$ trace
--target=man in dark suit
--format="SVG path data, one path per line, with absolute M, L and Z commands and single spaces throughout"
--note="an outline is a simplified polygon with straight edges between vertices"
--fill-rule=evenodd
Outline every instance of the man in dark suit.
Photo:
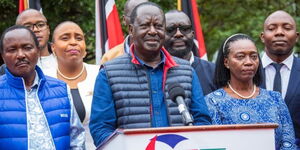
M 263 66 L 265 79 L 263 85 L 265 89 L 277 91 L 281 93 L 289 109 L 293 122 L 295 130 L 296 139 L 298 147 L 300 146 L 300 76 L 300 59 L 293 55 L 293 48 L 298 40 L 299 34 L 296 29 L 296 23 L 292 16 L 284 11 L 276 11 L 269 15 L 264 22 L 263 31 L 261 34 L 261 39 L 265 46 L 265 53 L 262 58 L 262 62 Z
M 194 32 L 192 28 L 191 22 L 188 16 L 184 12 L 176 10 L 171 10 L 165 14 L 166 22 L 166 40 L 164 46 L 168 51 L 172 55 L 189 61 L 192 66 L 196 72 L 203 90 L 203 94 L 206 95 L 216 90 L 216 88 L 213 83 L 213 79 L 215 67 L 213 63 L 203 60 L 193 55 L 192 50 L 193 48 L 197 48 L 194 42 Z

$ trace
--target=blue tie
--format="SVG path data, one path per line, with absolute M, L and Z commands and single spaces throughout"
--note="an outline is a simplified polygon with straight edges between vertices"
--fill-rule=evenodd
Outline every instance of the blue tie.
M 283 64 L 274 63 L 270 64 L 275 68 L 276 72 L 273 85 L 273 91 L 277 91 L 281 93 L 282 88 L 281 81 L 281 77 L 280 70 L 283 65 Z

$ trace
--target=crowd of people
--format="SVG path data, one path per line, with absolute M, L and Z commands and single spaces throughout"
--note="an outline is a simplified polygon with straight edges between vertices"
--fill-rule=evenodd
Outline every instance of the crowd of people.
M 219 49 L 216 64 L 199 58 L 193 53 L 196 46 L 191 21 L 185 13 L 177 10 L 171 10 L 166 13 L 158 5 L 147 0 L 127 0 L 124 8 L 123 23 L 127 28 L 129 33 L 122 44 L 118 45 L 103 56 L 101 62 L 101 66 L 88 64 L 82 61 L 86 54 L 86 46 L 84 33 L 79 25 L 71 21 L 64 21 L 55 27 L 50 43 L 50 29 L 45 16 L 37 10 L 29 9 L 20 13 L 16 19 L 16 24 L 8 28 L 2 33 L 0 41 L 0 52 L 4 62 L 0 69 L 0 128 L 1 132 L 0 149 L 62 150 L 69 149 L 94 149 L 110 137 L 116 129 L 122 129 L 179 126 L 186 125 L 169 91 L 174 84 L 182 86 L 185 96 L 185 102 L 193 120 L 193 125 L 213 125 L 267 123 L 275 123 L 279 125 L 275 130 L 275 144 L 276 150 L 293 150 L 300 149 L 300 77 L 300 59 L 293 55 L 293 49 L 299 37 L 294 18 L 286 12 L 281 10 L 275 11 L 266 17 L 260 37 L 265 46 L 264 53 L 261 59 L 254 41 L 246 33 L 237 33 L 225 38 Z

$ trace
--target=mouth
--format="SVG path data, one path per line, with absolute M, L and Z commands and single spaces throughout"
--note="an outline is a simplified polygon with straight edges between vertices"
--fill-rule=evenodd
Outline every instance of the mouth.
M 174 41 L 173 44 L 174 47 L 181 47 L 186 46 L 185 42 L 180 40 L 181 41 Z
M 255 70 L 249 69 L 245 70 L 243 70 L 241 71 L 245 74 L 254 74 L 255 72 Z
M 37 36 L 37 40 L 40 42 L 43 38 L 42 36 Z
M 287 41 L 283 40 L 276 40 L 272 42 L 274 45 L 280 45 L 278 46 L 283 45 L 287 44 Z
M 16 66 L 19 67 L 23 67 L 29 65 L 29 62 L 25 61 L 20 61 L 16 63 Z
M 68 53 L 73 54 L 79 54 L 80 52 L 80 50 L 75 49 L 74 49 L 67 50 Z
M 147 39 L 144 41 L 149 42 L 153 42 L 154 43 L 159 42 L 159 40 L 155 38 L 156 39 Z

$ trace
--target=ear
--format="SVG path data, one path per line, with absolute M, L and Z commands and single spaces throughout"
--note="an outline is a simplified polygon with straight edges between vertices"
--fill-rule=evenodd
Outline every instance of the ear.
M 85 58 L 87 54 L 87 52 L 85 50 L 82 58 Z
M 126 25 L 125 15 L 122 15 L 122 24 L 125 25 Z
M 191 33 L 193 38 L 194 38 L 195 34 L 195 32 L 193 30 Z
M 224 57 L 224 65 L 228 70 L 229 68 L 229 64 L 227 56 L 225 59 Z
M 50 37 L 50 27 L 51 26 L 47 25 L 48 30 L 48 34 Z
M 299 32 L 296 32 L 297 38 L 296 37 L 296 42 L 298 42 L 299 38 Z
M 55 47 L 55 46 L 52 42 L 51 44 L 51 48 L 54 56 L 56 56 L 55 52 L 56 54 L 55 50 L 56 52 Z
M 260 37 L 260 38 L 263 44 L 264 42 L 265 44 L 264 36 L 264 32 L 261 32 Z
M 129 35 L 132 36 L 133 32 L 133 25 L 131 23 L 129 26 Z

